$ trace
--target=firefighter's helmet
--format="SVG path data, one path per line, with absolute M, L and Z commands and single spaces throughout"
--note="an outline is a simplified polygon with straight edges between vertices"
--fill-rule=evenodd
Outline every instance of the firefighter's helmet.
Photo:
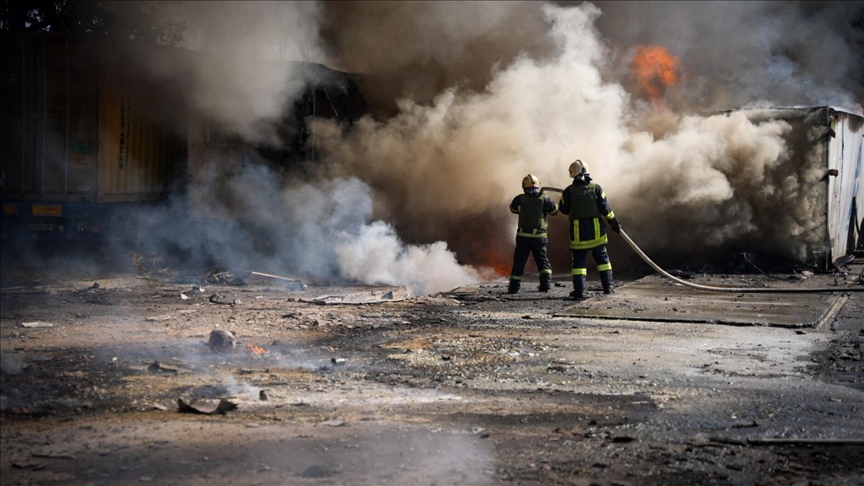
M 582 174 L 587 174 L 589 170 L 587 163 L 579 159 L 578 159 L 569 165 L 569 175 L 574 178 Z
M 523 178 L 522 183 L 522 187 L 526 189 L 529 188 L 540 188 L 540 183 L 539 178 L 531 174 L 528 174 Z

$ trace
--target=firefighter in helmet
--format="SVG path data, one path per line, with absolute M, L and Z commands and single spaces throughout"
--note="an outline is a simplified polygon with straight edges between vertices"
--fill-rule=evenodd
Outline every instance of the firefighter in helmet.
M 519 216 L 513 265 L 508 286 L 508 293 L 513 294 L 517 293 L 521 286 L 521 281 L 529 254 L 533 254 L 536 265 L 540 275 L 539 292 L 549 292 L 552 272 L 551 265 L 547 256 L 547 231 L 548 223 L 547 216 L 558 214 L 558 206 L 547 196 L 540 194 L 540 181 L 536 176 L 529 174 L 522 179 L 523 194 L 516 196 L 509 206 L 511 212 Z
M 605 225 L 601 216 L 605 218 L 613 231 L 620 234 L 621 226 L 612 209 L 602 188 L 591 180 L 586 163 L 577 159 L 569 167 L 569 174 L 574 180 L 563 192 L 559 202 L 560 211 L 569 216 L 570 224 L 570 247 L 572 255 L 572 276 L 574 289 L 569 296 L 577 301 L 585 298 L 587 270 L 587 253 L 591 251 L 599 273 L 604 293 L 609 294 L 613 292 L 612 266 L 606 250 L 607 238 Z

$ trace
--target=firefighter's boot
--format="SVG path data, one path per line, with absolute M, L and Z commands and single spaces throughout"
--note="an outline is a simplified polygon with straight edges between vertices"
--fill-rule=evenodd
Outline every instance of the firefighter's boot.
M 612 271 L 611 270 L 608 270 L 600 272 L 600 277 L 603 289 L 604 294 L 612 294 L 614 291 Z
M 545 273 L 541 273 L 539 279 L 540 277 L 540 284 L 538 288 L 539 292 L 547 292 L 550 290 L 551 274 Z
M 584 300 L 585 298 L 586 276 L 573 276 L 573 284 L 574 290 L 570 294 L 570 298 L 574 300 Z
M 519 292 L 521 285 L 520 281 L 519 280 L 515 280 L 511 278 L 509 282 L 507 294 L 515 294 Z

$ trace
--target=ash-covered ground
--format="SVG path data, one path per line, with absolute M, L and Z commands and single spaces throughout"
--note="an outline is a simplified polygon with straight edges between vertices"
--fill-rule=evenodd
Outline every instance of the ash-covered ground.
M 864 293 L 760 294 L 757 300 L 734 296 L 738 303 L 687 303 L 687 292 L 657 277 L 623 277 L 615 295 L 603 296 L 592 272 L 592 299 L 579 303 L 567 300 L 568 276 L 556 276 L 552 293 L 538 293 L 529 275 L 521 293 L 510 297 L 504 279 L 428 296 L 406 298 L 399 288 L 353 286 L 335 282 L 294 282 L 240 273 L 171 268 L 157 261 L 90 266 L 58 260 L 39 266 L 3 257 L 0 332 L 3 372 L 0 384 L 0 474 L 3 484 L 310 484 L 549 485 L 773 484 L 852 485 L 864 483 L 864 316 Z M 863 265 L 853 263 L 844 273 L 806 275 L 693 275 L 693 282 L 742 286 L 856 286 Z M 750 305 L 800 317 L 799 324 L 739 323 Z M 237 333 L 234 353 L 215 353 L 206 344 L 216 329 Z M 206 414 L 223 398 L 234 411 Z M 610 318 L 583 317 L 603 310 Z M 703 318 L 716 308 L 717 319 Z

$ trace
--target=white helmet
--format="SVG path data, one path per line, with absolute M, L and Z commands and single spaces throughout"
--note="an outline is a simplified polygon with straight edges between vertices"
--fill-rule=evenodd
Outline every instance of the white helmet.
M 524 189 L 531 188 L 540 188 L 540 183 L 539 178 L 531 174 L 527 174 L 522 181 L 522 186 Z
M 587 164 L 579 159 L 577 159 L 572 163 L 570 164 L 569 169 L 569 175 L 574 178 L 582 174 L 587 174 L 589 170 Z

